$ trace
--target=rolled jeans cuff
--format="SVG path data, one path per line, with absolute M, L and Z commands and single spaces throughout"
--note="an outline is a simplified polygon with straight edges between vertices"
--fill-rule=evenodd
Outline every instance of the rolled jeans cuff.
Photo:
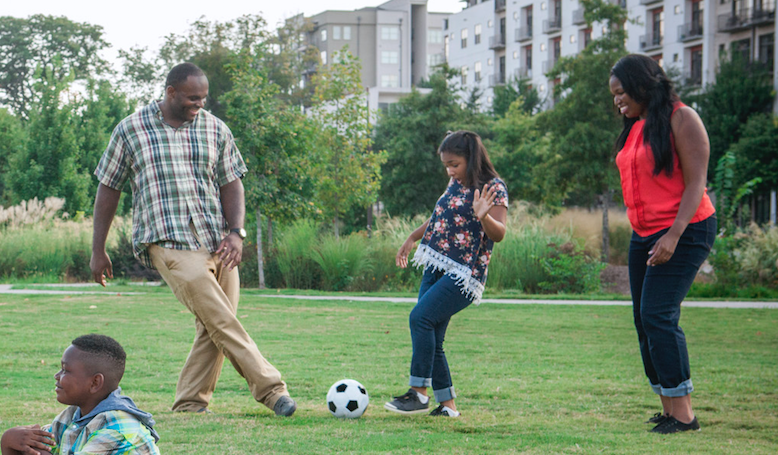
M 410 376 L 409 382 L 409 386 L 414 387 L 431 387 L 432 383 L 432 379 L 430 378 L 425 378 L 414 376 Z
M 453 400 L 456 396 L 453 386 L 447 388 L 439 390 L 433 390 L 434 395 L 436 403 L 441 403 L 449 400 Z
M 694 388 L 691 379 L 688 379 L 676 387 L 672 388 L 665 388 L 660 385 L 656 384 L 651 384 L 653 391 L 658 395 L 669 397 L 680 397 L 688 395 L 693 392 Z

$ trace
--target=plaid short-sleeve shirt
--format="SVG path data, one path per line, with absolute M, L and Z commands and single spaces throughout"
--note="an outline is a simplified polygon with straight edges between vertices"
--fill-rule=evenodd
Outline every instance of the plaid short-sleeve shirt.
M 101 184 L 119 190 L 129 180 L 133 195 L 133 246 L 136 257 L 148 267 L 153 267 L 146 249 L 148 244 L 157 244 L 162 247 L 184 250 L 199 250 L 198 236 L 210 252 L 214 252 L 222 238 L 227 234 L 227 224 L 223 214 L 219 196 L 221 187 L 243 176 L 247 170 L 230 130 L 223 122 L 205 110 L 201 110 L 192 122 L 187 122 L 177 129 L 164 122 L 157 100 L 126 118 L 114 129 L 109 144 L 94 172 Z M 191 221 L 197 234 L 196 238 L 189 227 Z
M 55 435 L 56 446 L 51 449 L 52 455 L 95 455 L 100 454 L 123 455 L 160 455 L 159 450 L 151 433 L 141 422 L 129 413 L 122 411 L 110 411 L 99 413 L 86 426 L 80 426 L 73 422 L 77 407 L 69 406 L 56 417 L 51 425 L 46 425 L 44 429 L 51 432 Z

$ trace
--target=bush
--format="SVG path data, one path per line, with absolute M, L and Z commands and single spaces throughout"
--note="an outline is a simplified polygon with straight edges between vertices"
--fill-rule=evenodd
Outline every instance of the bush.
M 578 294 L 596 292 L 600 292 L 600 272 L 607 266 L 598 259 L 584 252 L 583 248 L 575 245 L 570 241 L 560 246 L 549 245 L 552 249 L 548 257 L 544 258 L 542 263 L 548 278 L 544 281 L 540 282 L 539 286 L 543 291 L 551 293 L 565 293 Z
M 303 219 L 296 221 L 284 229 L 279 230 L 277 246 L 273 253 L 276 262 L 285 287 L 299 289 L 315 289 L 320 285 L 321 277 L 318 272 L 319 268 L 312 258 L 312 252 L 318 242 L 318 226 L 314 221 Z

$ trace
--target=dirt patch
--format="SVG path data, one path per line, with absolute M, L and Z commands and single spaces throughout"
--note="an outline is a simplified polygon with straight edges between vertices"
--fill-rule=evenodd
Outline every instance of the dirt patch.
M 607 293 L 613 293 L 626 295 L 630 295 L 630 288 L 629 281 L 628 266 L 624 265 L 612 265 L 610 264 L 601 272 L 600 277 L 602 285 L 602 290 Z

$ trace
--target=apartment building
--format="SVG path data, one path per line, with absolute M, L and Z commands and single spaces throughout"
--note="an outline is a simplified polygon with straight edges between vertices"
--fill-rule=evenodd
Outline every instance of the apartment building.
M 436 13 L 427 11 L 427 0 L 391 0 L 376 7 L 368 7 L 352 11 L 325 11 L 309 18 L 315 28 L 309 33 L 307 42 L 319 49 L 322 65 L 327 65 L 333 55 L 347 45 L 350 51 L 362 61 L 362 83 L 367 92 L 368 105 L 372 108 L 378 108 L 397 101 L 401 96 L 410 93 L 412 87 L 427 77 L 432 67 L 444 60 L 444 22 L 450 13 Z M 308 73 L 315 72 L 317 68 L 311 68 Z
M 577 0 L 468 0 L 464 10 L 449 17 L 445 38 L 446 57 L 449 65 L 460 70 L 463 96 L 477 89 L 482 90 L 481 106 L 485 111 L 491 107 L 494 87 L 516 78 L 527 78 L 546 100 L 545 108 L 553 106 L 553 88 L 559 81 L 549 79 L 546 74 L 561 56 L 575 55 L 592 40 L 604 33 L 603 24 L 593 24 L 590 28 L 584 21 L 583 8 Z M 627 48 L 630 52 L 643 53 L 654 58 L 666 69 L 674 67 L 688 84 L 701 86 L 714 81 L 720 53 L 725 50 L 740 53 L 751 61 L 761 61 L 773 69 L 773 80 L 777 89 L 775 38 L 775 0 L 610 0 L 628 10 L 628 16 L 636 22 L 627 24 Z

